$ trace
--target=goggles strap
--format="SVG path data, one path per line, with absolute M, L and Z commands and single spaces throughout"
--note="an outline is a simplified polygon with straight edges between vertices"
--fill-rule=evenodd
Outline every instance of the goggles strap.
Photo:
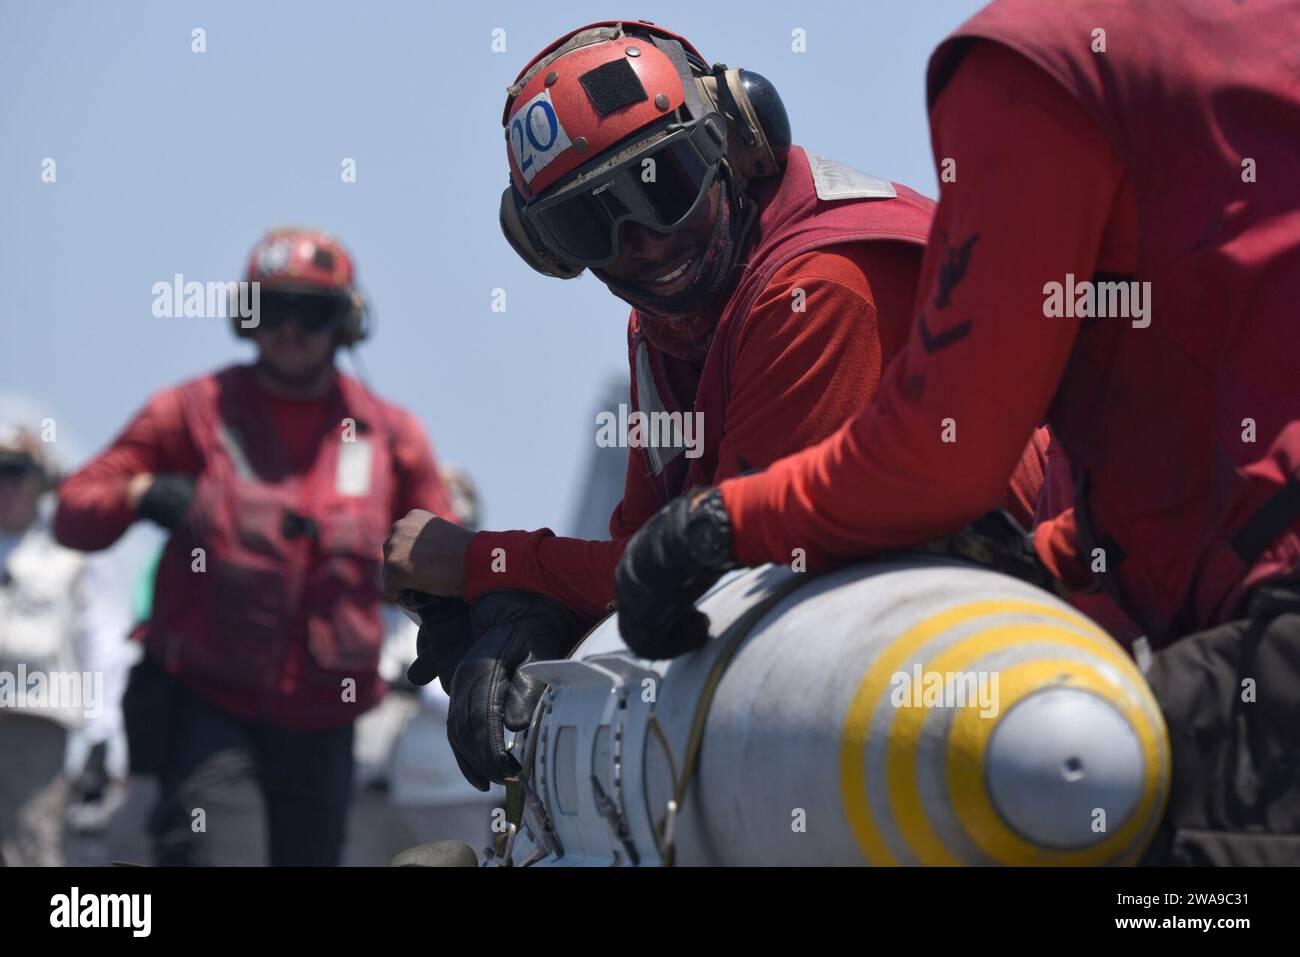
M 685 103 L 691 115 L 691 120 L 699 120 L 707 113 L 693 73 L 681 44 L 673 39 L 655 34 L 651 38 L 653 43 L 669 58 L 677 70 L 683 84 L 685 96 Z

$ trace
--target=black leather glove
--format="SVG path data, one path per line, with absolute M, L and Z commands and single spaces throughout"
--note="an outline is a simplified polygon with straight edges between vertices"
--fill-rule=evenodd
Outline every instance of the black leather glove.
M 518 673 L 520 666 L 535 661 L 566 658 L 578 637 L 578 622 L 563 604 L 547 596 L 510 590 L 487 593 L 475 602 L 471 611 L 474 641 L 457 668 L 452 681 L 448 719 L 448 738 L 464 777 L 478 789 L 486 792 L 492 783 L 518 774 L 520 766 L 505 748 L 504 729 L 515 731 L 526 729 L 546 684 Z
M 1005 510 L 997 509 L 989 512 L 966 528 L 952 535 L 921 546 L 918 550 L 963 559 L 990 569 L 1019 578 L 1055 594 L 1064 594 L 1065 589 L 1040 561 L 1034 548 L 1032 533 L 1028 532 Z
M 400 603 L 416 612 L 421 620 L 417 638 L 417 658 L 407 669 L 407 678 L 413 685 L 423 686 L 439 677 L 443 688 L 450 695 L 451 680 L 458 666 L 474 640 L 469 605 L 460 599 L 435 598 L 406 590 Z
M 155 475 L 149 488 L 140 501 L 138 509 L 139 515 L 170 531 L 175 529 L 188 509 L 195 492 L 195 481 L 193 476 L 167 473 Z
M 98 742 L 88 752 L 85 764 L 81 772 L 71 784 L 71 796 L 74 803 L 96 803 L 101 801 L 107 788 L 109 777 L 107 770 L 107 742 Z
M 630 540 L 616 571 L 616 589 L 620 632 L 630 649 L 645 659 L 673 658 L 701 647 L 709 637 L 709 619 L 693 605 L 727 568 L 737 567 L 731 552 L 730 519 L 717 489 L 683 495 L 656 513 Z

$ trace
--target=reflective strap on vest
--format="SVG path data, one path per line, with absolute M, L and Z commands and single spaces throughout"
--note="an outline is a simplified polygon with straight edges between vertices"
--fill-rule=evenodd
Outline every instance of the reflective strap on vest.
M 644 339 L 637 342 L 636 358 L 637 368 L 637 410 L 652 418 L 657 413 L 666 413 L 667 410 L 658 391 L 657 384 L 651 366 L 648 347 Z M 664 448 L 653 442 L 646 441 L 640 446 L 645 453 L 655 475 L 661 474 L 666 466 L 684 450 L 681 446 L 674 448 Z
M 1251 566 L 1280 535 L 1300 520 L 1300 469 L 1297 470 L 1286 483 L 1268 498 L 1265 502 L 1242 526 L 1230 540 L 1233 549 L 1247 566 Z
M 251 465 L 234 429 L 228 424 L 223 422 L 218 425 L 217 432 L 221 442 L 232 462 L 238 477 L 249 481 L 256 480 L 257 476 Z

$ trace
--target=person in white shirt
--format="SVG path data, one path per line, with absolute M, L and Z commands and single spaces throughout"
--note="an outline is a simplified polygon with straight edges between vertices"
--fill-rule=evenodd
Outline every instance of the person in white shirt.
M 79 727 L 103 737 L 112 733 L 116 701 L 114 689 L 106 686 L 102 644 L 124 640 L 123 617 L 109 613 L 114 602 L 100 598 L 95 574 L 83 556 L 55 543 L 42 500 L 56 483 L 56 471 L 46 445 L 20 425 L 0 422 L 0 766 L 0 860 L 3 864 L 57 866 L 63 862 L 63 828 L 70 787 L 64 766 L 69 734 Z

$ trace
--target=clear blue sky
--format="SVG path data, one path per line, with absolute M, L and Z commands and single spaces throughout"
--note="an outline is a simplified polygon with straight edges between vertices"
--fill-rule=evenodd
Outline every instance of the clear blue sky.
M 333 231 L 352 249 L 378 318 L 377 336 L 360 350 L 376 390 L 418 414 L 442 459 L 465 465 L 480 483 L 489 526 L 567 529 L 594 444 L 597 397 L 611 377 L 626 380 L 625 306 L 590 275 L 569 283 L 538 276 L 516 259 L 497 229 L 497 204 L 507 177 L 500 117 L 505 87 L 534 52 L 575 27 L 620 13 L 643 17 L 687 35 L 709 60 L 755 69 L 776 83 L 788 107 L 797 144 L 935 195 L 923 94 L 924 66 L 934 44 L 980 5 L 972 0 L 859 0 L 855 2 L 759 3 L 529 4 L 518 2 L 61 2 L 0 0 L 0 290 L 4 290 L 0 393 L 28 395 L 58 422 L 61 452 L 70 466 L 104 445 L 153 390 L 249 354 L 217 319 L 154 319 L 151 285 L 178 272 L 201 281 L 236 277 L 253 242 L 268 225 L 305 222 Z M 357 160 L 357 183 L 342 183 L 339 164 L 347 156 Z M 206 29 L 207 53 L 191 53 L 191 29 Z M 42 159 L 56 159 L 57 183 L 41 183 Z M 506 313 L 490 311 L 494 287 L 507 290 Z M 791 31 L 806 31 L 807 53 L 791 52 Z M 491 51 L 492 29 L 506 30 L 506 53 Z

